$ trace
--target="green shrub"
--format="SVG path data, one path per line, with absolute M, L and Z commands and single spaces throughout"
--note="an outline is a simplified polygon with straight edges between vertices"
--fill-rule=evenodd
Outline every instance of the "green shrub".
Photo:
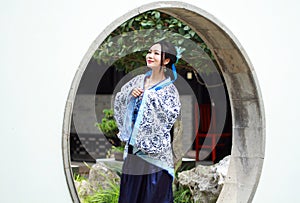
M 101 187 L 99 187 L 98 191 L 96 191 L 93 195 L 89 196 L 86 197 L 83 201 L 83 203 L 118 203 L 119 193 L 120 189 L 118 188 L 120 187 L 115 181 L 109 180 L 109 187 L 105 189 Z
M 176 190 L 175 190 L 173 195 L 174 197 L 174 203 L 189 203 L 193 202 L 192 197 L 192 195 L 189 188 L 188 187 L 180 186 L 180 184 Z
M 103 117 L 100 123 L 96 123 L 96 125 L 100 131 L 104 133 L 107 137 L 111 137 L 111 138 L 116 137 L 118 136 L 116 136 L 118 132 L 119 131 L 115 120 L 113 116 L 113 109 L 104 109 L 103 111 L 104 115 L 104 119 Z

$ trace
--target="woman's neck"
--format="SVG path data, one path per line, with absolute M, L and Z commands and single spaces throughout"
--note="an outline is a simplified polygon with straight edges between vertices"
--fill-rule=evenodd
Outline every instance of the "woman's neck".
M 159 82 L 165 79 L 166 78 L 164 73 L 162 69 L 161 71 L 159 70 L 155 70 L 157 71 L 152 70 L 152 74 L 150 75 L 149 80 L 153 83 Z

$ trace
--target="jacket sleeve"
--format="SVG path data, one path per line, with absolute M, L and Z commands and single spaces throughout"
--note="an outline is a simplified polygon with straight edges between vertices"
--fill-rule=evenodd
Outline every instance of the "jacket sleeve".
M 151 154 L 163 154 L 168 153 L 171 149 L 171 142 L 170 131 L 178 116 L 180 112 L 180 108 L 181 106 L 178 93 L 174 85 L 171 87 L 167 86 L 161 90 L 159 90 L 148 95 L 146 108 L 143 115 L 143 119 L 140 127 L 136 143 L 138 149 L 146 153 Z
M 175 122 L 178 117 L 180 113 L 181 105 L 179 94 L 175 86 L 174 85 L 170 85 L 168 88 L 166 95 L 167 95 L 165 98 L 160 101 L 162 106 L 162 109 L 166 115 L 167 120 L 167 124 L 166 128 L 170 131 Z
M 125 117 L 127 112 L 127 108 L 130 101 L 133 97 L 132 95 L 131 97 L 131 93 L 134 88 L 138 86 L 138 82 L 141 77 L 141 75 L 137 76 L 132 79 L 124 85 L 123 85 L 121 89 L 116 95 L 114 99 L 114 117 L 116 121 L 119 131 L 120 131 L 123 129 Z

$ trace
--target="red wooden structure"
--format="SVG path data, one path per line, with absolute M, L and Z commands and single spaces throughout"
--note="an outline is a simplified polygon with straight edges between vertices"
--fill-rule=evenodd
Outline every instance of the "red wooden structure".
M 214 104 L 200 104 L 199 107 L 199 111 L 196 109 L 198 109 L 197 102 L 195 105 L 195 132 L 196 136 L 195 140 L 196 160 L 197 161 L 199 161 L 199 153 L 202 148 L 205 149 L 209 149 L 211 153 L 211 159 L 214 164 L 217 157 L 216 152 L 216 147 L 220 146 L 224 146 L 224 144 L 222 144 L 218 143 L 219 139 L 223 137 L 230 137 L 231 133 L 216 132 L 216 113 Z M 204 138 L 204 141 L 201 145 L 201 138 Z M 200 112 L 200 126 L 199 123 L 199 116 L 198 112 Z M 197 126 L 199 126 L 199 130 L 198 128 Z

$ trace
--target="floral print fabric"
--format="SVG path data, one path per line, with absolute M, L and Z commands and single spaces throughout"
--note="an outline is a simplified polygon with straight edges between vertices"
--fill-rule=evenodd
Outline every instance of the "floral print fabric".
M 146 154 L 148 158 L 158 161 L 167 165 L 168 167 L 173 168 L 173 161 L 170 131 L 180 112 L 181 105 L 178 92 L 176 88 L 172 83 L 160 89 L 156 90 L 153 88 L 144 91 L 142 104 L 139 109 L 138 113 L 141 118 L 136 124 L 132 123 L 132 116 L 135 102 L 135 98 L 131 96 L 131 91 L 137 87 L 143 88 L 144 80 L 147 75 L 139 75 L 134 78 L 124 85 L 116 96 L 114 106 L 114 113 L 120 132 L 120 138 L 124 141 L 128 142 L 131 136 L 133 131 L 136 132 L 134 145 L 137 149 Z

